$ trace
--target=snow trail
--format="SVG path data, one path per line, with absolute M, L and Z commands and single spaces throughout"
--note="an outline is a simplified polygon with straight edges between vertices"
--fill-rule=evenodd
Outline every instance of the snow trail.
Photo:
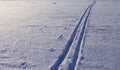
M 87 23 L 91 10 L 94 5 L 96 1 L 94 0 L 87 8 L 84 13 L 80 19 L 79 23 L 78 23 L 73 32 L 65 47 L 65 48 L 62 53 L 58 58 L 58 59 L 55 63 L 51 68 L 50 70 L 74 70 L 76 66 L 76 63 L 79 58 L 78 59 L 80 52 L 80 51 L 82 47 L 81 47 L 83 39 L 84 39 L 84 35 L 87 27 Z

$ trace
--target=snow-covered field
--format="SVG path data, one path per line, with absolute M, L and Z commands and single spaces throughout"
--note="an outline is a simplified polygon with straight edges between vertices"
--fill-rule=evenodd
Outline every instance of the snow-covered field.
M 87 30 L 85 42 L 83 51 L 82 55 L 83 53 L 83 58 L 79 63 L 79 65 L 78 70 L 120 70 L 120 1 L 118 0 L 105 0 L 107 1 L 102 0 L 98 0 L 95 5 L 92 11 L 90 18 L 89 24 L 87 28 Z
M 59 70 L 113 70 L 120 70 L 119 65 L 120 67 L 120 51 L 119 53 L 120 46 L 119 48 L 120 42 L 119 44 L 120 38 L 120 14 L 119 10 L 120 2 L 119 0 L 96 0 L 96 4 L 94 0 L 39 0 L 0 0 L 0 70 Z

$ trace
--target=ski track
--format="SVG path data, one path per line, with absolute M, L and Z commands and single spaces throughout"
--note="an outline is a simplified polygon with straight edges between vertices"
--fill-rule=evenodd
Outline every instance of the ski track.
M 82 41 L 84 38 L 85 32 L 87 27 L 87 23 L 91 10 L 94 5 L 96 1 L 94 0 L 87 8 L 81 17 L 79 22 L 76 26 L 72 34 L 71 35 L 71 36 L 66 45 L 65 48 L 62 53 L 58 58 L 58 60 L 54 63 L 55 64 L 51 66 L 50 70 L 58 70 L 60 66 L 65 59 L 66 57 L 67 59 L 67 55 L 68 55 L 70 51 L 71 51 L 73 50 L 69 48 L 74 47 L 72 45 L 74 42 L 75 38 L 79 38 L 77 41 L 77 42 L 74 49 L 75 49 L 75 50 L 72 56 L 72 60 L 70 64 L 68 64 L 68 66 L 67 70 L 75 70 L 76 65 L 79 58 L 78 58 L 80 53 L 82 53 L 80 51 L 82 47 L 81 48 L 82 42 Z M 81 27 L 82 27 L 82 30 L 81 31 L 78 29 Z M 80 31 L 80 34 L 81 35 L 77 35 L 79 32 L 78 31 Z M 84 26 L 81 26 L 82 24 Z M 80 37 L 75 37 L 78 36 Z M 62 68 L 61 70 L 63 70 Z

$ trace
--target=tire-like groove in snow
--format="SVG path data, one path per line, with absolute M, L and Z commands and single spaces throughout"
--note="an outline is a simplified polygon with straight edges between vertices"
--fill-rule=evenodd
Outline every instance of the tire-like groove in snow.
M 85 20 L 84 22 L 83 25 L 84 24 L 82 28 L 82 32 L 80 34 L 79 39 L 76 46 L 75 51 L 75 53 L 73 55 L 72 64 L 71 62 L 68 66 L 68 70 L 74 70 L 74 68 L 75 68 L 79 53 L 80 49 L 81 41 L 82 43 L 83 36 L 85 32 L 88 18 L 91 10 L 94 4 L 95 4 L 95 0 L 87 7 L 87 8 L 80 19 L 79 23 L 77 24 L 73 32 L 70 37 L 70 38 L 67 43 L 65 47 L 65 48 L 62 53 L 58 58 L 58 59 L 50 69 L 51 70 L 58 70 L 59 68 L 59 67 L 64 60 L 70 50 L 70 48 L 75 38 L 80 26 L 81 25 L 83 21 L 83 18 Z M 84 16 L 86 15 L 86 17 Z M 85 19 L 84 18 L 85 17 Z

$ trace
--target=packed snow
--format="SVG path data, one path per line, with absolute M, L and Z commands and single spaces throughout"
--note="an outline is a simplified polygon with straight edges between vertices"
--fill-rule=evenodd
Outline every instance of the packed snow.
M 120 7 L 120 1 L 118 0 L 73 0 L 20 0 L 0 0 L 0 70 L 120 70 L 119 65 L 120 67 L 120 46 L 119 48 L 120 42 L 120 10 L 119 5 Z

